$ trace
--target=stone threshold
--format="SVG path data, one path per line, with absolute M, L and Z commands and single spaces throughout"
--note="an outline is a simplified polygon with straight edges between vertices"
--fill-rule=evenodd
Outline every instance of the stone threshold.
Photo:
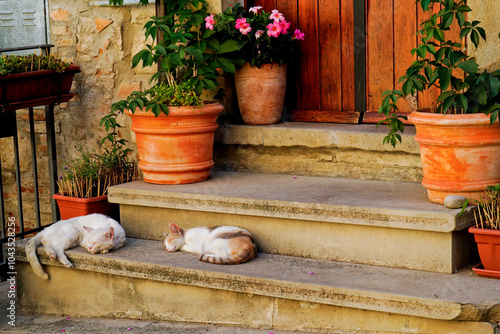
M 500 321 L 500 295 L 498 291 L 498 280 L 478 277 L 469 268 L 454 274 L 444 274 L 311 259 L 259 253 L 256 259 L 244 264 L 233 266 L 224 266 L 209 264 L 198 261 L 196 255 L 182 252 L 166 253 L 162 242 L 128 238 L 125 247 L 106 254 L 91 255 L 79 247 L 66 251 L 68 257 L 76 268 L 68 270 L 81 270 L 221 290 L 322 304 L 420 317 L 432 319 L 470 321 Z M 16 243 L 16 260 L 26 262 L 25 249 L 26 239 Z M 46 265 L 63 267 L 58 261 L 51 261 L 40 247 L 38 253 L 41 263 Z
M 217 143 L 228 145 L 256 145 L 280 147 L 292 147 L 297 146 L 301 147 L 316 148 L 358 149 L 366 151 L 400 152 L 419 155 L 419 146 L 414 140 L 415 130 L 414 126 L 406 126 L 401 142 L 394 148 L 388 144 L 383 144 L 383 139 L 387 133 L 385 125 L 378 126 L 374 124 L 347 124 L 325 123 L 293 122 L 285 122 L 271 125 L 264 125 L 226 124 L 221 126 L 218 131 Z
M 470 208 L 459 218 L 460 209 L 449 209 L 441 205 L 429 202 L 426 192 L 420 183 L 404 183 L 380 181 L 347 179 L 325 177 L 217 171 L 213 172 L 210 179 L 200 183 L 181 185 L 160 185 L 150 184 L 140 181 L 110 187 L 108 200 L 113 203 L 126 205 L 200 211 L 303 220 L 426 231 L 439 232 L 450 232 L 463 230 L 473 224 L 473 217 Z

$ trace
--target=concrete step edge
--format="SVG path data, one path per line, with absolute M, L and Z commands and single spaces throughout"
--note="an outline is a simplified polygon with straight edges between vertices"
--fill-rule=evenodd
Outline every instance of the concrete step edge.
M 429 202 L 422 186 L 417 184 L 345 179 L 311 176 L 294 177 L 289 175 L 279 175 L 255 173 L 227 172 L 213 172 L 210 179 L 201 183 L 185 185 L 154 185 L 138 181 L 109 188 L 109 199 L 111 203 L 200 211 L 328 222 L 439 232 L 450 232 L 464 229 L 472 225 L 473 217 L 469 209 L 459 218 L 460 209 L 449 210 L 443 206 Z
M 449 275 L 390 268 L 299 258 L 261 253 L 256 259 L 238 266 L 218 266 L 197 261 L 197 255 L 180 252 L 174 253 L 165 253 L 162 242 L 129 238 L 125 247 L 107 254 L 91 255 L 78 247 L 66 252 L 76 269 L 116 275 L 134 277 L 187 285 L 310 302 L 331 305 L 445 320 L 454 320 L 487 321 L 490 314 L 500 314 L 500 296 L 494 293 L 497 287 L 494 282 L 471 276 L 467 273 Z M 25 239 L 16 244 L 16 260 L 26 262 L 25 249 Z M 60 262 L 50 261 L 43 250 L 39 248 L 38 253 L 41 264 L 61 266 Z M 449 290 L 443 291 L 439 284 L 448 286 L 456 284 L 461 288 L 460 293 Z M 474 288 L 476 292 L 464 292 L 466 287 Z M 494 300 L 489 302 L 481 302 L 484 300 Z M 440 291 L 433 294 L 433 290 Z

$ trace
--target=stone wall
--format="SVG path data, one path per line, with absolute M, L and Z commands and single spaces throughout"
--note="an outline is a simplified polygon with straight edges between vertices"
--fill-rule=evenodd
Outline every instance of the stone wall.
M 486 30 L 487 40 L 485 43 L 482 39 L 477 51 L 471 43 L 469 43 L 470 53 L 476 57 L 481 67 L 491 71 L 500 69 L 500 26 L 498 22 L 500 15 L 500 0 L 469 0 L 468 3 L 472 10 L 469 14 L 469 20 L 481 20 L 481 26 Z

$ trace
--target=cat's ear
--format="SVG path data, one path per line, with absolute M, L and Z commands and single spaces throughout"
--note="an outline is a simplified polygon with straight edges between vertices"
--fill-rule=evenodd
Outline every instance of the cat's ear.
M 114 231 L 113 227 L 110 227 L 106 232 L 104 236 L 109 239 L 113 239 L 114 237 Z
M 87 226 L 83 226 L 83 227 L 87 232 L 91 233 L 96 229 Z
M 169 227 L 170 227 L 171 232 L 174 233 L 180 234 L 182 233 L 180 228 L 174 223 L 170 223 Z

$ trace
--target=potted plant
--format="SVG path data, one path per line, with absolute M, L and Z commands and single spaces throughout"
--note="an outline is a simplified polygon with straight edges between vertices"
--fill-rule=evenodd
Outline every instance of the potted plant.
M 63 174 L 58 181 L 59 194 L 54 194 L 53 197 L 57 202 L 62 220 L 93 213 L 99 213 L 107 215 L 119 221 L 118 205 L 107 202 L 107 191 L 109 187 L 139 179 L 139 173 L 136 163 L 127 157 L 131 149 L 125 148 L 126 140 L 118 138 L 117 128 L 121 126 L 116 121 L 116 114 L 113 113 L 102 118 L 101 123 L 109 132 L 107 136 L 101 140 L 97 149 L 92 151 L 80 144 L 76 146 L 77 157 L 64 161 L 61 165 Z M 104 146 L 107 141 L 110 145 Z
M 466 54 L 463 43 L 446 39 L 446 32 L 451 30 L 451 24 L 459 24 L 461 41 L 469 38 L 476 48 L 481 40 L 486 38 L 484 29 L 480 27 L 478 21 L 469 22 L 466 18 L 466 13 L 472 10 L 464 0 L 417 0 L 425 12 L 436 6 L 441 9 L 421 23 L 419 32 L 420 44 L 411 51 L 417 58 L 398 81 L 402 83 L 402 90 L 386 90 L 379 112 L 388 118 L 378 123 L 386 123 L 389 131 L 383 142 L 394 145 L 402 139 L 399 133 L 404 130 L 403 120 L 407 117 L 396 114 L 398 98 L 413 97 L 416 93 L 436 88 L 440 90 L 436 109 L 429 112 L 416 111 L 411 113 L 407 119 L 416 126 L 415 140 L 419 143 L 423 170 L 423 185 L 427 188 L 429 199 L 434 202 L 443 204 L 445 198 L 450 195 L 459 195 L 478 200 L 484 192 L 486 186 L 500 182 L 500 129 L 498 125 L 498 114 L 500 110 L 500 71 L 491 72 L 480 70 L 476 60 Z
M 8 55 L 0 57 L 0 111 L 5 110 L 11 110 L 59 102 L 58 103 L 70 101 L 74 94 L 68 94 L 71 88 L 74 75 L 80 71 L 79 67 L 68 63 L 52 55 L 47 56 L 33 54 L 24 56 Z
M 149 45 L 134 56 L 132 62 L 134 68 L 142 62 L 142 66 L 158 65 L 158 72 L 152 76 L 153 87 L 142 92 L 134 92 L 126 99 L 113 104 L 112 112 L 126 112 L 132 119 L 132 129 L 135 133 L 140 161 L 139 166 L 146 182 L 161 184 L 176 184 L 198 182 L 208 179 L 211 168 L 214 164 L 212 158 L 214 133 L 218 126 L 216 120 L 218 115 L 223 109 L 221 103 L 202 101 L 201 96 L 203 90 L 215 91 L 218 86 L 218 77 L 220 69 L 234 72 L 234 60 L 223 56 L 238 49 L 237 41 L 227 41 L 221 44 L 213 37 L 214 32 L 203 25 L 208 6 L 206 0 L 165 0 L 165 15 L 158 17 L 154 17 L 144 25 L 145 37 L 155 39 L 161 35 L 155 46 Z M 120 0 L 109 0 L 113 4 L 122 4 Z M 141 0 L 141 4 L 147 4 L 148 0 Z
M 472 269 L 481 276 L 500 278 L 500 183 L 493 186 L 486 187 L 486 194 L 477 203 L 477 211 L 475 214 L 476 226 L 469 227 L 469 232 L 473 234 L 478 247 L 479 254 L 483 269 L 480 264 Z
M 237 41 L 238 51 L 230 55 L 241 67 L 235 71 L 235 84 L 238 103 L 243 120 L 247 124 L 273 124 L 280 121 L 285 98 L 286 85 L 287 63 L 297 56 L 296 47 L 296 42 L 304 39 L 304 34 L 296 28 L 293 33 L 283 14 L 276 9 L 269 13 L 264 11 L 261 6 L 250 7 L 247 13 L 241 5 L 237 4 L 218 14 L 205 17 L 206 28 L 214 31 L 219 44 L 223 44 L 227 41 Z

